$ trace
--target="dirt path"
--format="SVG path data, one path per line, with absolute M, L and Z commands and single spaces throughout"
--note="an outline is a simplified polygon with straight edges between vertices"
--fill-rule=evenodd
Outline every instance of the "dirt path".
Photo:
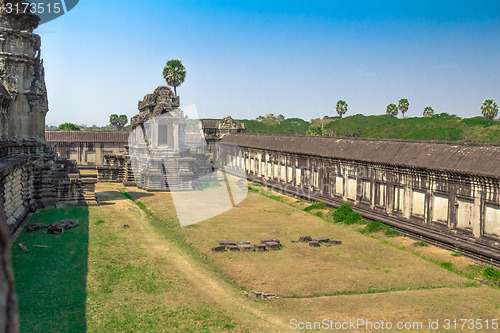
M 165 261 L 172 263 L 199 292 L 212 302 L 218 305 L 234 317 L 249 323 L 253 331 L 273 331 L 282 332 L 289 331 L 289 325 L 277 317 L 263 311 L 262 305 L 255 301 L 246 299 L 242 296 L 237 294 L 233 288 L 223 281 L 214 273 L 206 270 L 198 265 L 195 260 L 188 255 L 175 244 L 169 241 L 157 233 L 149 223 L 146 214 L 134 203 L 130 200 L 116 200 L 113 209 L 123 209 L 119 206 L 125 205 L 137 209 L 141 215 L 140 224 L 137 220 L 134 224 L 140 228 L 139 232 L 144 241 L 144 248 L 148 250 L 150 256 Z

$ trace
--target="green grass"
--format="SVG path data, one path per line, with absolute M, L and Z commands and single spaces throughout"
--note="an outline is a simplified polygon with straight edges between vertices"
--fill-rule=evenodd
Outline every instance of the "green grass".
M 88 254 L 89 213 L 87 207 L 73 207 L 69 208 L 42 210 L 32 216 L 30 222 L 39 221 L 49 224 L 62 219 L 77 218 L 79 222 L 77 226 L 58 235 L 45 233 L 45 229 L 32 233 L 22 232 L 14 244 L 23 243 L 29 248 L 29 252 L 23 252 L 16 244 L 12 249 L 12 256 L 19 307 L 21 332 L 86 332 L 85 306 L 86 302 L 86 285 Z M 51 246 L 48 248 L 37 248 L 32 245 L 40 245 Z
M 321 201 L 318 201 L 303 209 L 304 211 L 308 212 L 314 209 L 329 209 L 329 208 L 325 203 Z
M 417 241 L 412 244 L 415 246 L 425 247 L 429 246 L 429 244 L 422 241 Z
M 491 267 L 485 267 L 483 271 L 483 275 L 487 280 L 495 282 L 500 281 L 500 272 L 498 269 Z

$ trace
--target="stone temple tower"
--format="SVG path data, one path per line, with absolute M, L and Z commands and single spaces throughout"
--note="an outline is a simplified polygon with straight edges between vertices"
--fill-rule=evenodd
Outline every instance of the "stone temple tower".
M 40 48 L 41 44 L 40 37 L 32 32 L 38 27 L 39 17 L 29 12 L 25 13 L 15 13 L 15 9 L 10 14 L 6 2 L 14 4 L 10 8 L 16 8 L 16 2 L 21 4 L 25 1 L 12 1 L 0 0 L 0 27 L 1 31 L 0 40 L 0 91 L 4 100 L 8 100 L 8 108 L 0 109 L 0 137 L 6 138 L 26 140 L 44 141 L 45 117 L 48 110 L 47 93 L 45 85 L 43 63 L 40 56 Z
M 58 158 L 53 148 L 45 142 L 45 116 L 48 110 L 47 93 L 44 78 L 43 64 L 40 55 L 41 39 L 33 31 L 38 25 L 40 17 L 22 10 L 27 2 L 16 0 L 0 0 L 0 192 L 4 207 L 0 213 L 4 215 L 11 236 L 22 225 L 29 212 L 44 207 L 67 205 L 79 205 L 96 204 L 94 193 L 96 180 L 81 178 L 78 170 L 72 161 Z

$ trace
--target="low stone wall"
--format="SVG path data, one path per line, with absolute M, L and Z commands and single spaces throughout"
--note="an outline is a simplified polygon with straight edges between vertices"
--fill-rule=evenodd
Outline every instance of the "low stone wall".
M 30 142 L 26 143 L 13 143 L 9 145 L 4 142 L 0 146 L 0 155 L 4 155 L 0 159 L 0 192 L 4 200 L 3 212 L 6 218 L 6 222 L 11 236 L 17 231 L 29 213 L 41 208 L 77 205 L 97 205 L 95 190 L 96 178 L 81 178 L 74 162 L 64 159 L 57 159 L 51 148 L 41 143 Z M 6 157 L 6 152 L 11 155 Z

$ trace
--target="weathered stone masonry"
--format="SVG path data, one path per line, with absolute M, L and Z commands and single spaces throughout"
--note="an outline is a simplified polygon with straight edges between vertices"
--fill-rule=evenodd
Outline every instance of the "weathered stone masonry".
M 347 202 L 367 218 L 379 220 L 404 230 L 450 244 L 459 249 L 469 250 L 500 261 L 500 144 L 475 144 L 442 142 L 291 136 L 237 134 L 224 136 L 218 148 L 224 162 L 236 169 L 244 169 L 250 179 L 261 182 L 280 191 L 312 200 L 321 200 L 334 206 Z M 240 148 L 243 155 L 237 155 Z
M 60 205 L 89 205 L 96 204 L 94 193 L 95 180 L 80 177 L 75 163 L 58 158 L 51 146 L 44 141 L 45 116 L 48 109 L 47 94 L 44 79 L 44 71 L 40 53 L 40 37 L 32 32 L 38 25 L 39 17 L 29 13 L 6 13 L 5 0 L 0 0 L 0 191 L 5 204 L 0 214 L 4 215 L 10 234 L 14 233 L 29 213 L 39 208 Z M 24 3 L 21 1 L 9 1 L 16 3 Z

